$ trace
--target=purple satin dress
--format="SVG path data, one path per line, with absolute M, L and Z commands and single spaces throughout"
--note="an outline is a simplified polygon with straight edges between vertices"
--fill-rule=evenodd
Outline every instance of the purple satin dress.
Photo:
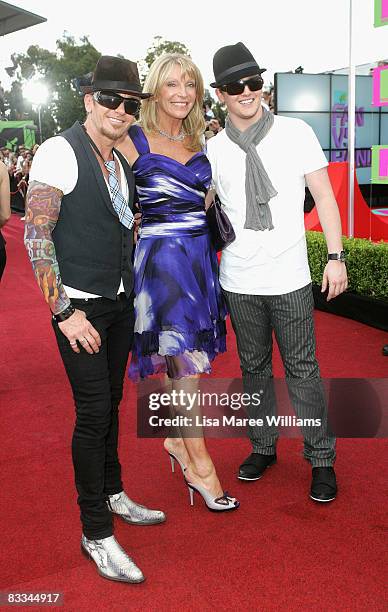
M 211 371 L 210 363 L 217 354 L 226 351 L 226 309 L 218 279 L 218 262 L 216 253 L 210 241 L 206 217 L 204 199 L 211 180 L 211 169 L 208 159 L 202 151 L 195 154 L 184 164 L 163 155 L 150 152 L 147 140 L 140 126 L 132 126 L 128 132 L 140 155 L 132 167 L 135 176 L 142 219 L 140 237 L 136 245 L 134 262 L 135 280 L 135 331 L 129 375 L 134 380 L 163 372 L 174 378 Z

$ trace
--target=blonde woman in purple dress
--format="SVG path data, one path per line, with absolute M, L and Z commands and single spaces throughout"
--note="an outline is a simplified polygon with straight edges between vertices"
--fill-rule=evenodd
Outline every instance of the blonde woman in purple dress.
M 129 376 L 134 380 L 163 372 L 166 378 L 166 389 L 194 393 L 198 390 L 200 374 L 211 372 L 211 361 L 226 349 L 225 307 L 218 279 L 218 259 L 210 241 L 205 212 L 205 197 L 211 183 L 211 168 L 203 149 L 204 120 L 202 110 L 204 87 L 199 70 L 188 57 L 177 54 L 164 54 L 152 64 L 144 86 L 154 96 L 142 103 L 140 122 L 129 130 L 129 135 L 119 147 L 131 164 L 135 176 L 142 219 L 141 230 L 135 253 L 135 337 Z M 164 447 L 174 464 L 175 459 L 182 468 L 192 501 L 194 492 L 199 492 L 209 509 L 217 511 L 234 510 L 240 503 L 223 490 L 203 437 L 181 429 L 165 440 Z M 186 414 L 184 405 L 176 408 L 174 414 Z

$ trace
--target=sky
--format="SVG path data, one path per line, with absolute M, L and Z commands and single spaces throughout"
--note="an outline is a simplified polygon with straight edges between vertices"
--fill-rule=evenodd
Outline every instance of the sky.
M 143 59 L 155 36 L 184 43 L 190 50 L 192 58 L 202 72 L 206 88 L 213 79 L 212 58 L 219 47 L 241 41 L 248 46 L 258 63 L 268 71 L 263 75 L 266 83 L 273 82 L 273 73 L 291 71 L 301 65 L 305 72 L 317 73 L 349 65 L 349 8 L 351 0 L 243 0 L 239 2 L 224 0 L 217 4 L 202 0 L 187 2 L 175 0 L 159 0 L 116 2 L 109 4 L 100 0 L 7 0 L 12 4 L 47 18 L 47 22 L 0 38 L 0 80 L 7 89 L 10 82 L 3 68 L 10 65 L 10 55 L 15 52 L 24 52 L 32 44 L 55 51 L 55 42 L 65 31 L 77 38 L 87 35 L 94 46 L 103 54 L 115 55 L 119 53 L 135 62 Z M 355 64 L 362 64 L 388 58 L 388 27 L 373 28 L 373 0 L 353 0 L 353 47 Z

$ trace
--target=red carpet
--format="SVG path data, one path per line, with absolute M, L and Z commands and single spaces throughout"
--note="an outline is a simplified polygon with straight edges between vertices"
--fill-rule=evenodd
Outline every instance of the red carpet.
M 311 469 L 301 457 L 301 440 L 280 440 L 279 461 L 259 483 L 240 483 L 235 477 L 236 468 L 250 450 L 247 440 L 209 440 L 209 446 L 223 484 L 240 499 L 241 507 L 237 512 L 220 516 L 207 511 L 198 497 L 193 509 L 179 473 L 172 474 L 160 442 L 135 438 L 135 387 L 126 381 L 121 418 L 121 456 L 127 490 L 133 498 L 168 512 L 167 524 L 151 527 L 136 527 L 117 522 L 116 534 L 121 544 L 128 550 L 148 578 L 142 585 L 124 585 L 103 580 L 79 551 L 80 530 L 70 454 L 73 413 L 72 399 L 52 334 L 49 314 L 37 288 L 22 243 L 22 222 L 14 215 L 5 231 L 9 260 L 0 289 L 1 342 L 0 373 L 1 429 L 3 436 L 0 452 L 1 462 L 2 522 L 0 590 L 64 592 L 64 609 L 73 611 L 202 610 L 313 610 L 384 611 L 384 457 L 387 448 L 384 440 L 339 440 L 336 466 L 340 489 L 339 499 L 327 506 L 314 505 L 307 497 Z M 318 348 L 322 374 L 327 377 L 387 377 L 388 361 L 380 352 L 387 338 L 384 332 L 324 313 L 316 313 Z M 239 374 L 233 334 L 229 334 L 229 352 L 216 360 L 214 376 L 231 377 Z M 280 359 L 275 355 L 275 373 L 281 375 Z

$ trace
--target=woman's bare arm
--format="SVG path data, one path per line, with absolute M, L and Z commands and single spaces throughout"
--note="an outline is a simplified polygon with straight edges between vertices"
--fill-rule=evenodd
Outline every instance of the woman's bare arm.
M 10 185 L 9 176 L 7 168 L 4 163 L 0 161 L 0 228 L 4 226 L 7 222 L 11 216 L 10 199 Z

